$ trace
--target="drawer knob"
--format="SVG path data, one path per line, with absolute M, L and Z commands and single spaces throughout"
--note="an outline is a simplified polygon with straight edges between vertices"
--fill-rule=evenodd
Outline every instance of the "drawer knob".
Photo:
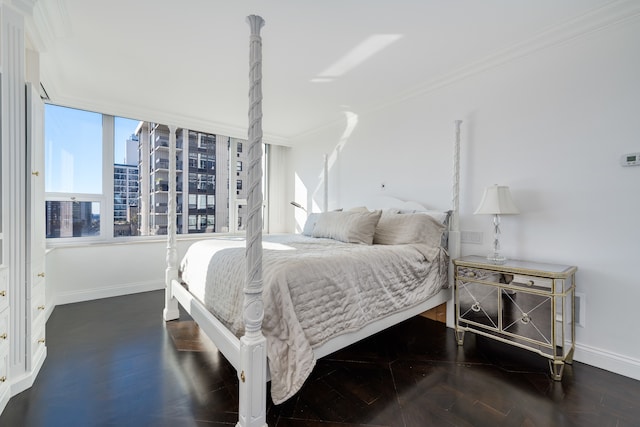
M 467 271 L 467 276 L 470 277 L 476 277 L 476 273 L 473 271 L 469 271 L 468 273 Z
M 479 312 L 481 309 L 480 304 L 477 302 L 471 306 L 472 311 L 477 312 Z
M 0 382 L 2 382 L 2 383 L 6 382 L 7 378 L 6 376 L 2 376 L 1 378 L 0 376 Z
M 529 286 L 533 286 L 535 282 L 532 280 L 528 280 L 526 284 Z
M 0 339 L 6 340 L 7 338 L 7 333 L 4 333 L 0 335 Z
M 37 342 L 41 344 L 44 344 L 45 343 L 45 339 L 43 338 L 40 339 L 39 338 Z
M 41 272 L 36 275 L 39 277 L 45 277 L 45 273 L 43 272 Z
M 527 313 L 523 313 L 521 318 L 521 322 L 524 324 L 526 324 L 530 323 L 530 317 Z
M 5 295 L 6 297 L 6 292 L 7 291 L 4 290 L 0 291 L 0 296 L 4 297 Z
M 45 305 L 41 305 L 36 308 L 39 310 L 43 310 L 45 309 Z

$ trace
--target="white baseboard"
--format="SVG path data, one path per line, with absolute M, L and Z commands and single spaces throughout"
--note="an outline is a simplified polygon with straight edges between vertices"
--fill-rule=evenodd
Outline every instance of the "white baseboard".
M 11 378 L 11 396 L 14 396 L 31 387 L 33 384 L 45 360 L 47 354 L 46 347 L 42 347 L 44 348 L 38 353 L 33 361 L 33 369 L 29 372 L 27 372 L 16 378 Z
M 79 291 L 64 292 L 60 292 L 55 295 L 55 304 L 60 305 L 86 301 L 112 297 L 138 293 L 156 290 L 164 289 L 165 285 L 163 282 L 152 281 L 148 282 L 142 282 L 115 286 L 96 288 L 90 288 Z
M 3 412 L 11 397 L 10 388 L 7 386 L 4 391 L 2 395 L 0 395 L 0 415 Z
M 617 374 L 637 380 L 640 380 L 640 359 L 636 359 L 631 357 L 622 355 L 606 350 L 586 345 L 580 343 L 576 343 L 573 360 Z M 452 328 L 455 331 L 455 324 Z
M 574 360 L 637 380 L 640 380 L 640 360 L 627 356 L 614 353 L 610 351 L 597 348 L 578 343 L 577 342 L 574 354 Z

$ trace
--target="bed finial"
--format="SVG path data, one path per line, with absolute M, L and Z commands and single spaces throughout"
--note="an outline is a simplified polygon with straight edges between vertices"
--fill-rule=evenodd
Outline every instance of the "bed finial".
M 251 35 L 255 35 L 260 36 L 260 31 L 263 26 L 264 26 L 265 22 L 263 18 L 261 16 L 257 15 L 251 15 L 247 16 L 246 20 L 250 27 Z

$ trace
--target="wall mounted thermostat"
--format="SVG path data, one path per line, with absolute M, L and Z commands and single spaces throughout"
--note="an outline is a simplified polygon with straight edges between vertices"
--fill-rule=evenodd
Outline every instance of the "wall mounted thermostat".
M 624 166 L 640 166 L 640 153 L 628 153 L 630 154 L 626 154 L 621 157 L 621 165 Z

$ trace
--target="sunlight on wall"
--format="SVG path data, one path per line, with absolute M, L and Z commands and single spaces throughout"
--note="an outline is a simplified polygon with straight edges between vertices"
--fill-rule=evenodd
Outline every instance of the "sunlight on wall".
M 295 172 L 294 195 L 294 200 L 298 202 L 305 201 L 300 204 L 305 207 L 307 199 L 307 189 L 299 175 Z M 294 214 L 295 228 L 296 232 L 301 232 L 303 228 L 306 221 L 307 216 L 307 212 L 301 209 L 294 207 Z
M 338 167 L 336 164 L 339 158 L 340 153 L 355 129 L 358 123 L 358 115 L 350 111 L 346 111 L 344 112 L 346 119 L 346 126 L 344 131 L 338 142 L 331 153 L 327 156 L 327 169 L 330 175 L 333 170 L 334 177 L 338 171 L 333 169 Z M 323 197 L 323 193 L 324 187 L 328 181 L 325 176 L 325 171 L 323 170 L 318 176 L 318 184 L 312 194 L 312 199 L 321 201 Z M 338 199 L 337 194 L 330 195 L 331 199 L 336 200 Z
M 368 59 L 403 37 L 401 34 L 375 34 L 370 36 L 357 45 L 337 61 L 319 74 L 314 78 L 310 82 L 319 83 L 326 83 L 331 82 L 336 78 L 341 76 L 347 73 Z
M 325 184 L 329 181 L 325 179 L 325 175 L 333 175 L 335 179 L 337 176 L 337 163 L 340 153 L 355 129 L 358 123 L 358 115 L 350 111 L 345 111 L 346 125 L 344 130 L 337 143 L 330 154 L 326 156 L 326 172 L 323 164 L 323 168 L 318 175 L 318 184 L 311 193 L 300 176 L 296 171 L 294 179 L 294 200 L 302 205 L 306 211 L 298 208 L 294 208 L 294 219 L 296 232 L 302 231 L 307 218 L 307 213 L 320 212 L 324 210 L 323 202 L 324 198 Z M 331 198 L 336 201 L 338 198 L 335 193 Z

